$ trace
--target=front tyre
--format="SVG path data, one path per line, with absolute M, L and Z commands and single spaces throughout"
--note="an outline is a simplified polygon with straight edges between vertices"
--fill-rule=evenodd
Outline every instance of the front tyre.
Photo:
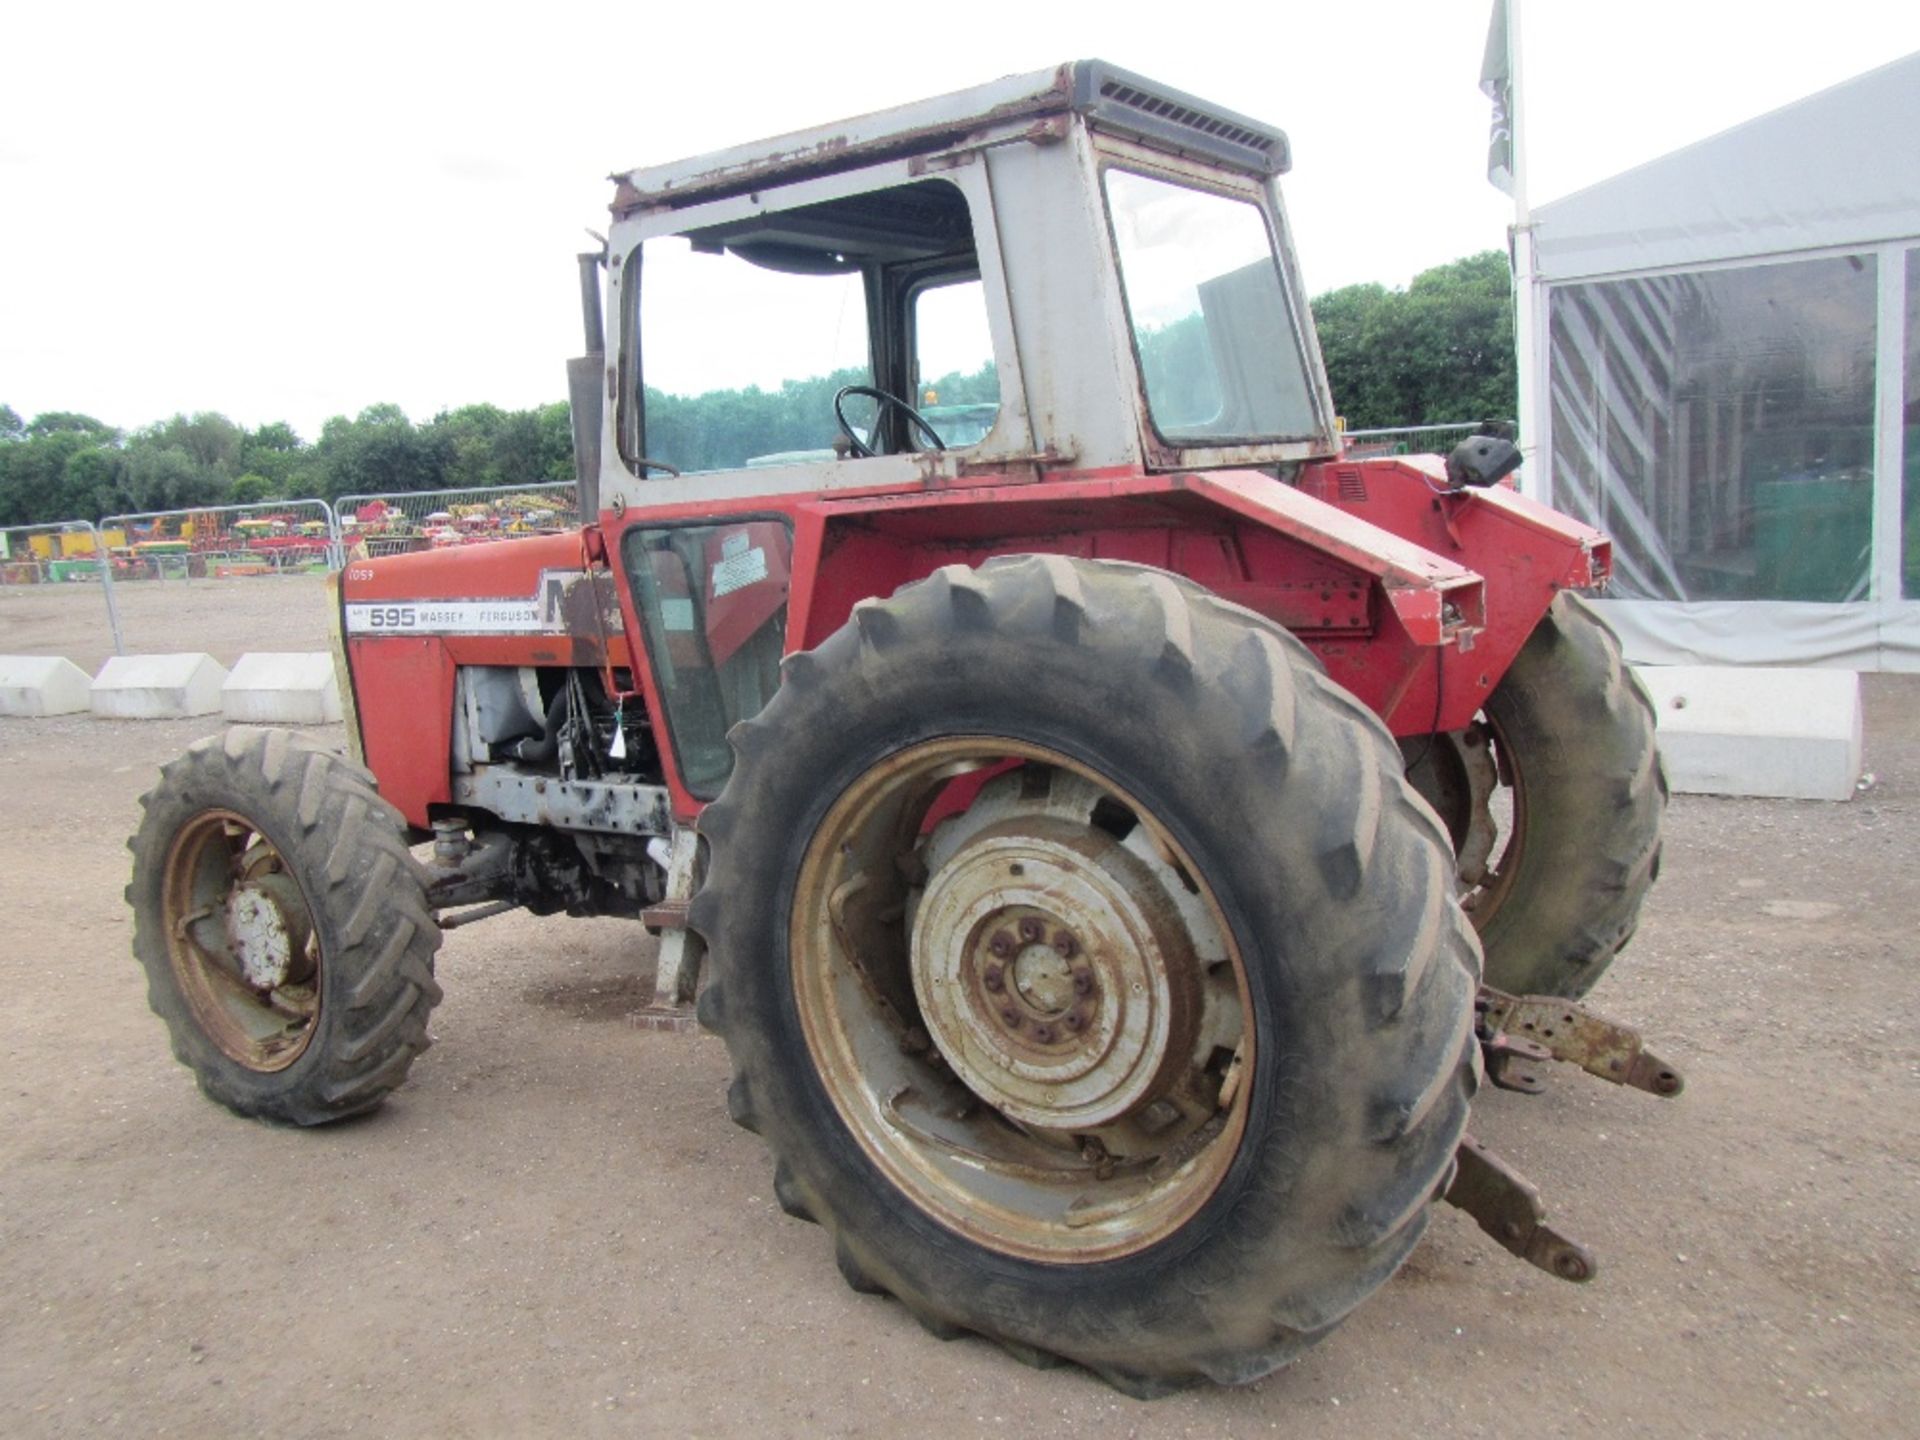
M 427 1016 L 442 994 L 432 974 L 440 937 L 397 811 L 380 799 L 366 771 L 291 731 L 239 728 L 201 741 L 163 768 L 158 785 L 140 801 L 145 815 L 130 845 L 135 863 L 127 897 L 134 910 L 134 952 L 147 974 L 150 1006 L 167 1024 L 176 1058 L 193 1070 L 204 1093 L 241 1115 L 302 1125 L 318 1124 L 369 1110 L 400 1084 L 413 1060 L 428 1047 Z
M 1624 662 L 1617 639 L 1587 604 L 1564 592 L 1554 601 L 1487 702 L 1482 719 L 1461 733 L 1402 741 L 1416 757 L 1409 778 L 1445 819 L 1458 847 L 1464 903 L 1482 939 L 1487 984 L 1507 992 L 1579 998 L 1590 991 L 1631 937 L 1658 870 L 1667 787 L 1658 754 L 1653 705 Z
M 1479 952 L 1456 904 L 1445 834 L 1403 779 L 1382 725 L 1283 634 L 1170 575 L 1136 567 L 1027 556 L 943 572 L 872 603 L 818 649 L 789 659 L 783 686 L 761 716 L 734 729 L 737 769 L 702 821 L 710 869 L 690 916 L 714 958 L 702 1019 L 725 1036 L 736 1071 L 729 1110 L 772 1148 L 781 1204 L 829 1229 L 850 1284 L 894 1294 L 936 1334 L 982 1333 L 1024 1359 L 1070 1358 L 1135 1394 L 1262 1376 L 1316 1340 L 1395 1270 L 1423 1232 L 1430 1201 L 1447 1180 L 1478 1070 L 1471 1021 Z

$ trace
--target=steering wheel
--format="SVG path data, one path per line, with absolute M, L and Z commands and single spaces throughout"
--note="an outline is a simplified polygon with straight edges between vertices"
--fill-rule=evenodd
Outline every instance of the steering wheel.
M 947 446 L 925 417 L 904 401 L 888 392 L 869 386 L 849 385 L 838 389 L 833 398 L 834 416 L 854 455 L 862 458 L 875 456 L 880 453 L 861 440 L 844 412 L 844 400 L 850 396 L 862 396 L 872 399 L 880 408 L 876 415 L 875 435 L 879 428 L 879 419 L 888 408 L 899 410 L 935 451 L 944 451 Z

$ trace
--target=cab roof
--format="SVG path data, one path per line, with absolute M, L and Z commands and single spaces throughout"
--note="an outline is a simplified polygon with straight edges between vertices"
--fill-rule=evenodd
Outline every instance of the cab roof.
M 965 90 L 680 161 L 616 173 L 615 215 L 660 207 L 671 208 L 953 146 L 1026 120 L 1040 126 L 1058 116 L 1079 115 L 1095 129 L 1123 134 L 1156 147 L 1265 176 L 1283 173 L 1291 163 L 1287 139 L 1280 131 L 1099 60 L 1082 60 L 1027 74 L 1005 77 Z

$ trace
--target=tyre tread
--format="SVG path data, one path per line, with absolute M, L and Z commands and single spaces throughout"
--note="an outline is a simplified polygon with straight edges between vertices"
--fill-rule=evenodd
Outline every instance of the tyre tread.
M 1631 938 L 1660 865 L 1662 817 L 1668 794 L 1650 697 L 1625 662 L 1617 637 L 1591 607 L 1569 593 L 1556 599 L 1488 702 L 1488 714 L 1528 778 L 1528 837 L 1512 890 L 1481 923 L 1489 983 L 1503 990 L 1578 998 L 1591 990 Z

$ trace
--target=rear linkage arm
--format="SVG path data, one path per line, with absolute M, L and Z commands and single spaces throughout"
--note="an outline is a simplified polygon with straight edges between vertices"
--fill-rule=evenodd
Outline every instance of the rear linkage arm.
M 1574 1002 L 1550 996 L 1516 996 L 1483 986 L 1476 1001 L 1477 1023 L 1489 1080 L 1501 1088 L 1537 1094 L 1543 1086 L 1540 1076 L 1529 1067 L 1531 1063 L 1558 1060 L 1574 1064 L 1598 1078 L 1672 1099 L 1682 1091 L 1685 1082 L 1677 1070 L 1647 1049 L 1636 1031 L 1596 1014 Z
M 1532 1065 L 1555 1059 L 1570 1063 L 1599 1078 L 1670 1099 L 1680 1094 L 1685 1084 L 1679 1071 L 1646 1048 L 1638 1033 L 1570 1001 L 1551 996 L 1515 996 L 1483 986 L 1476 1002 L 1476 1033 L 1481 1044 L 1489 1080 L 1497 1087 L 1537 1095 L 1545 1086 Z M 1573 1282 L 1587 1282 L 1597 1271 L 1597 1262 L 1587 1247 L 1547 1226 L 1539 1189 L 1475 1138 L 1467 1134 L 1457 1150 L 1455 1174 L 1443 1198 L 1472 1216 L 1481 1229 L 1512 1253 L 1548 1273 Z

